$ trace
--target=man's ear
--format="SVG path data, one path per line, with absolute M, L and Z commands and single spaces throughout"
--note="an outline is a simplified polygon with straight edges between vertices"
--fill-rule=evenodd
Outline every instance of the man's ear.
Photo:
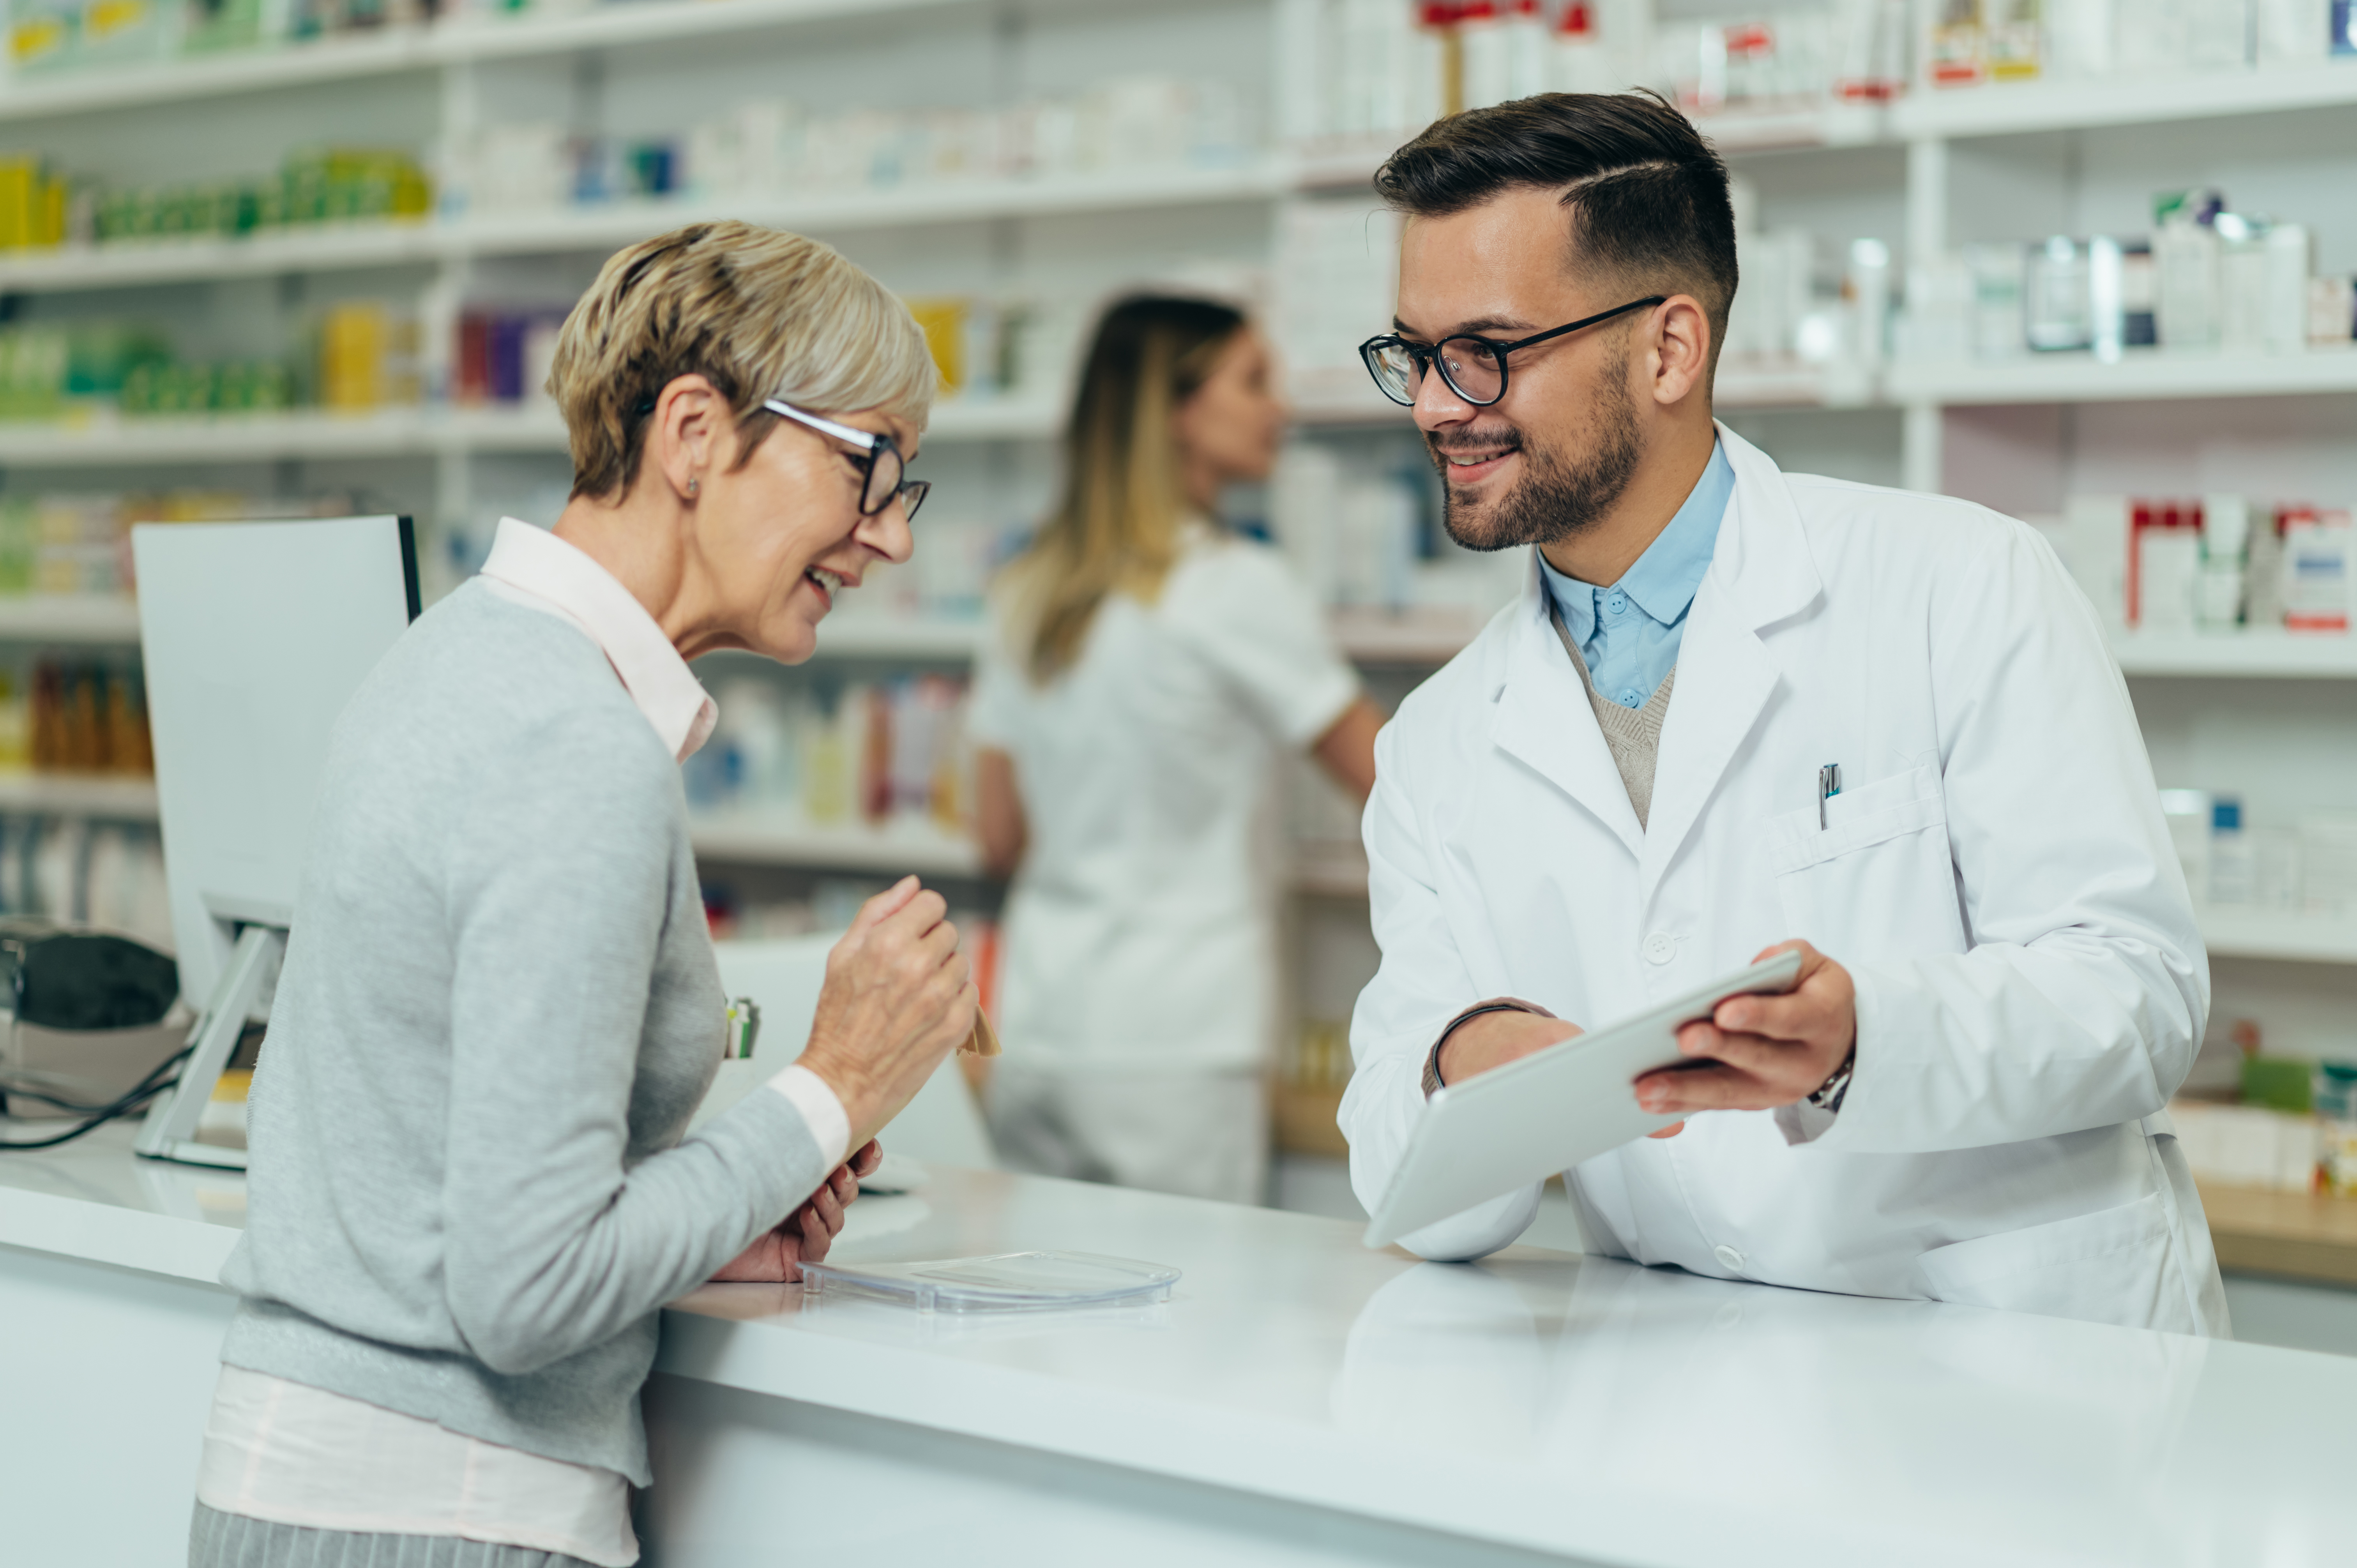
M 1639 329 L 1647 335 L 1643 342 L 1654 401 L 1666 408 L 1682 403 L 1698 389 L 1706 390 L 1714 334 L 1709 317 L 1699 301 L 1689 294 L 1674 295 L 1652 312 L 1649 322 Z

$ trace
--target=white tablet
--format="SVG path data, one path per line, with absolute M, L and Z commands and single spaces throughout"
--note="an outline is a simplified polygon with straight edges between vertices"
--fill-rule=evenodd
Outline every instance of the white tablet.
M 1719 1001 L 1737 994 L 1789 993 L 1797 982 L 1800 953 L 1787 950 L 1619 1023 L 1570 1039 L 1434 1093 L 1367 1231 L 1365 1244 L 1376 1248 L 1475 1205 L 1544 1178 L 1681 1119 L 1644 1111 L 1635 1101 L 1633 1080 L 1650 1071 L 1691 1061 L 1677 1047 L 1676 1033 L 1685 1024 L 1708 1017 Z

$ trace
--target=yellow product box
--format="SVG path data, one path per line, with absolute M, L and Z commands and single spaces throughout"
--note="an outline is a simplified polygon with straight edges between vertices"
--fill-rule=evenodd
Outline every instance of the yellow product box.
M 419 328 L 414 317 L 396 317 L 382 301 L 350 301 L 332 306 L 320 320 L 317 403 L 330 409 L 357 411 L 420 401 L 421 382 L 418 365 Z
M 39 157 L 30 155 L 0 156 L 0 251 L 59 245 L 65 237 L 68 191 L 64 182 L 51 177 Z
M 927 345 L 940 373 L 943 392 L 954 392 L 964 385 L 967 380 L 965 359 L 966 323 L 972 302 L 963 297 L 912 298 L 906 302 L 925 337 Z
M 20 71 L 53 69 L 71 62 L 83 17 L 79 5 L 50 0 L 18 0 L 9 7 L 9 48 L 12 64 Z

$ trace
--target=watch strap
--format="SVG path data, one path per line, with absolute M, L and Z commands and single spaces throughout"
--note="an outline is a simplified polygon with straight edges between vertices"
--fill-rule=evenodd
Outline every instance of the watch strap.
M 1833 1113 L 1838 1114 L 1853 1078 L 1856 1053 L 1854 1045 L 1840 1065 L 1818 1089 L 1806 1097 L 1809 1103 Z
M 1469 1006 L 1454 1016 L 1442 1030 L 1427 1054 L 1423 1070 L 1422 1091 L 1426 1100 L 1446 1084 L 1440 1076 L 1439 1062 L 1441 1051 L 1455 1030 L 1473 1018 L 1486 1014 L 1505 1011 L 1519 1011 L 1548 1018 L 1556 1017 L 1545 1007 L 1517 998 L 1498 997 Z

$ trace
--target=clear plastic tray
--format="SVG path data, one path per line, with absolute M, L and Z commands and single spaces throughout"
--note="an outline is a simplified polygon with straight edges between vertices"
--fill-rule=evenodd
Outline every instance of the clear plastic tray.
M 1180 1270 L 1139 1261 L 1087 1253 L 1058 1251 L 1017 1252 L 989 1256 L 888 1264 L 818 1263 L 802 1265 L 805 1301 L 845 1297 L 890 1300 L 923 1312 L 964 1313 L 1025 1311 L 1111 1305 L 1147 1305 L 1166 1301 Z

